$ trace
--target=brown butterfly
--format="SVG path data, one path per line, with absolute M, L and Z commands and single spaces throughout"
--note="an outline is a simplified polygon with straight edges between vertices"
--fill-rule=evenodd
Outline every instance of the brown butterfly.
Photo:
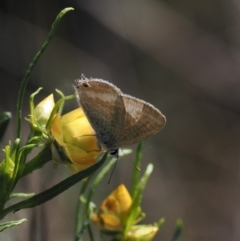
M 109 151 L 111 155 L 119 156 L 119 148 L 128 146 L 136 143 L 146 138 L 155 134 L 163 128 L 166 122 L 166 118 L 159 110 L 149 103 L 131 96 L 122 93 L 121 90 L 112 84 L 104 80 L 91 78 L 89 79 L 82 75 L 81 79 L 76 80 L 77 87 L 76 87 L 79 100 L 81 106 L 93 129 L 95 130 L 97 139 L 101 145 Z

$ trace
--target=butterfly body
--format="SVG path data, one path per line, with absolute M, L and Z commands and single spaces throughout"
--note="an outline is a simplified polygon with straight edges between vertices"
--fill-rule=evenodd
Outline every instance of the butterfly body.
M 118 149 L 127 146 L 134 144 L 150 136 L 155 134 L 164 127 L 166 120 L 165 116 L 160 111 L 150 104 L 144 101 L 122 93 L 120 89 L 108 82 L 100 79 L 86 78 L 83 76 L 81 79 L 76 81 L 77 85 L 77 92 L 80 104 L 91 125 L 96 132 L 96 136 L 101 145 L 108 150 L 118 156 Z

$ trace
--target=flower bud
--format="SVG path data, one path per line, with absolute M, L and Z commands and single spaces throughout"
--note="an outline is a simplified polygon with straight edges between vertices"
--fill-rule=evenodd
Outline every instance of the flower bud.
M 128 230 L 127 237 L 124 239 L 127 241 L 151 241 L 154 237 L 158 231 L 159 229 L 160 228 L 156 225 L 133 225 L 129 231 Z
M 128 191 L 122 183 L 118 188 L 113 191 L 102 203 L 100 206 L 98 213 L 92 215 L 92 220 L 101 230 L 106 232 L 111 231 L 109 232 L 114 231 L 114 232 L 119 231 L 119 232 L 123 231 L 132 204 L 132 200 L 130 195 Z
M 53 159 L 58 163 L 66 163 L 72 172 L 78 172 L 96 163 L 96 159 L 103 151 L 98 142 L 94 131 L 87 119 L 82 109 L 78 108 L 62 116 L 58 114 L 53 119 L 51 127 L 51 132 L 56 142 L 52 144 L 52 149 Z
M 50 95 L 40 102 L 35 108 L 33 114 L 35 121 L 41 126 L 45 126 L 51 114 L 52 110 L 53 109 L 55 104 L 53 94 L 50 94 Z

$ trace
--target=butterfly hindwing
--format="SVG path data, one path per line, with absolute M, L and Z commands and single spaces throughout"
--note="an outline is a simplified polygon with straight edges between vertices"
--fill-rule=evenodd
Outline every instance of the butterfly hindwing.
M 146 102 L 128 95 L 123 95 L 125 107 L 127 111 L 125 118 L 125 122 L 124 127 L 121 132 L 116 138 L 116 142 L 118 147 L 122 147 L 134 144 L 152 135 L 153 135 L 159 131 L 164 127 L 166 120 L 164 115 L 152 105 Z

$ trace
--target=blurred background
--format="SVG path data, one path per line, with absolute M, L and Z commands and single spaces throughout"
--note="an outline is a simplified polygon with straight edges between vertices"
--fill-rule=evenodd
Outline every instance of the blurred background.
M 145 142 L 142 171 L 150 161 L 154 164 L 155 168 L 144 193 L 142 207 L 147 216 L 143 223 L 153 223 L 163 217 L 167 220 L 154 240 L 171 240 L 177 219 L 182 218 L 185 227 L 182 240 L 187 241 L 234 241 L 240 239 L 240 192 L 239 188 L 240 174 L 240 37 L 240 1 L 206 0 L 201 1 L 181 0 L 130 1 L 94 0 L 69 1 L 1 0 L 0 5 L 0 112 L 11 111 L 14 117 L 1 144 L 2 149 L 10 139 L 14 141 L 16 130 L 16 102 L 20 83 L 29 64 L 47 36 L 53 22 L 59 11 L 66 7 L 74 7 L 75 11 L 70 12 L 63 18 L 56 35 L 32 73 L 26 92 L 23 116 L 27 117 L 29 113 L 28 100 L 30 94 L 40 86 L 44 88 L 36 99 L 36 103 L 58 88 L 66 94 L 72 94 L 74 82 L 82 73 L 87 77 L 101 78 L 110 81 L 120 88 L 123 92 L 148 101 L 160 109 L 167 118 L 167 125 L 162 131 Z M 22 210 L 7 217 L 4 221 L 28 218 L 28 222 L 0 233 L 0 240 L 23 241 L 73 240 L 75 210 L 80 183 L 56 198 L 34 209 Z M 16 191 L 39 193 L 71 175 L 65 166 L 56 166 L 50 161 L 44 168 L 25 178 L 17 186 Z M 118 184 L 123 183 L 129 188 L 133 166 L 130 160 L 134 159 L 133 155 L 119 160 L 110 184 L 107 177 L 95 195 L 95 201 L 98 205 Z M 77 101 L 71 101 L 65 108 L 66 112 L 77 107 Z M 23 120 L 23 127 L 27 137 L 29 129 L 28 123 Z

